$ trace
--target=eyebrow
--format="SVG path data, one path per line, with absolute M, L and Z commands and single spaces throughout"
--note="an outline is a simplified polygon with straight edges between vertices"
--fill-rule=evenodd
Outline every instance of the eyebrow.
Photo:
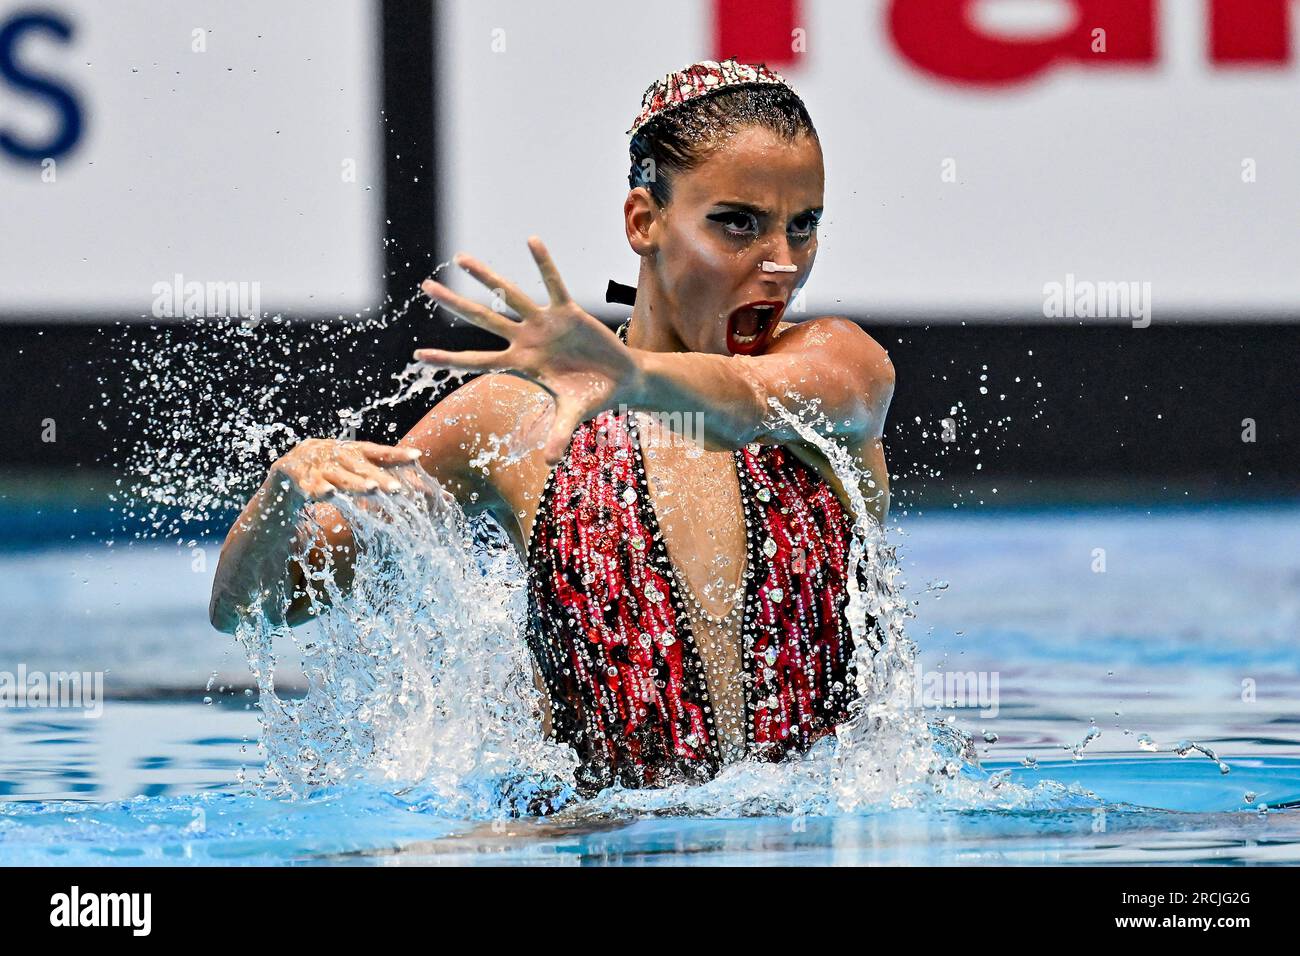
M 724 201 L 715 202 L 715 205 L 724 206 L 748 213 L 760 218 L 770 217 L 771 213 L 767 210 L 749 203 L 738 201 Z M 807 207 L 797 215 L 807 215 L 822 216 L 824 206 Z

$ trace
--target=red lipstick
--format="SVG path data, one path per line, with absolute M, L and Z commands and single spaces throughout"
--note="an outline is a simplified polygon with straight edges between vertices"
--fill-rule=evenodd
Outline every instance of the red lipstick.
M 727 330 L 727 347 L 731 353 L 747 355 L 757 353 L 769 343 L 786 305 L 781 300 L 756 300 L 737 307 L 728 315 Z

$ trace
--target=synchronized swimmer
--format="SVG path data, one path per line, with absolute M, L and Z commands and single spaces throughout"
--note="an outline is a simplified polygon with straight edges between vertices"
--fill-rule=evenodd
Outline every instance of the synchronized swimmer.
M 530 614 L 527 638 L 545 701 L 545 730 L 580 756 L 579 788 L 589 793 L 615 782 L 631 787 L 704 780 L 743 756 L 774 760 L 809 747 L 844 719 L 853 696 L 853 638 L 847 620 L 852 498 L 820 448 L 770 410 L 770 400 L 806 402 L 836 426 L 828 435 L 852 457 L 874 518 L 883 521 L 890 500 L 881 436 L 895 381 L 887 352 L 852 321 L 834 316 L 787 324 L 782 315 L 810 276 L 817 250 L 825 181 L 820 141 L 802 100 L 774 70 L 729 61 L 696 63 L 651 85 L 631 129 L 629 190 L 623 208 L 627 241 L 641 263 L 631 318 L 615 333 L 569 297 L 559 270 L 539 239 L 528 240 L 549 297 L 542 305 L 473 257 L 458 255 L 454 262 L 503 298 L 519 318 L 509 318 L 428 279 L 421 288 L 438 305 L 509 343 L 501 351 L 418 350 L 420 361 L 478 374 L 447 395 L 396 445 L 308 438 L 279 459 L 227 535 L 209 609 L 214 626 L 233 632 L 249 595 L 280 583 L 292 597 L 286 623 L 307 621 L 313 603 L 294 553 L 307 550 L 312 564 L 323 567 L 330 549 L 339 586 L 349 586 L 352 536 L 329 497 L 401 487 L 388 469 L 416 460 L 472 515 L 488 511 L 507 532 L 527 564 Z M 509 434 L 543 396 L 555 406 L 545 441 L 488 469 L 471 467 L 486 434 Z M 677 440 L 668 424 L 695 415 L 699 444 Z M 297 520 L 302 509 L 313 510 L 319 532 L 310 541 Z

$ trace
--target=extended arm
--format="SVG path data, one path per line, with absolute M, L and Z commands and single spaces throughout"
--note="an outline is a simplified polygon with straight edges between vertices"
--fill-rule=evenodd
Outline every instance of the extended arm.
M 666 412 L 669 428 L 694 431 L 698 420 L 700 442 L 710 450 L 732 450 L 753 442 L 787 444 L 814 457 L 825 455 L 804 425 L 852 453 L 858 466 L 874 472 L 868 483 L 875 509 L 888 499 L 880 439 L 894 384 L 893 369 L 885 350 L 854 323 L 840 318 L 821 318 L 784 330 L 763 354 L 749 356 L 675 352 L 663 353 L 628 348 L 609 329 L 573 302 L 544 246 L 535 236 L 528 243 L 549 294 L 549 304 L 541 307 L 515 285 L 472 258 L 457 255 L 456 261 L 487 287 L 498 290 L 521 318 L 514 320 L 428 279 L 421 288 L 449 311 L 508 341 L 508 348 L 498 351 L 417 350 L 416 359 L 449 368 L 509 371 L 539 384 L 555 401 L 555 414 L 543 447 L 543 458 L 550 466 L 559 461 L 576 426 L 605 409 L 626 405 L 647 411 Z M 797 421 L 781 417 L 773 402 L 790 412 Z
M 772 399 L 806 421 L 821 420 L 820 434 L 836 436 L 855 446 L 870 438 L 879 438 L 893 389 L 893 368 L 885 351 L 859 327 L 845 319 L 825 317 L 785 330 L 766 353 L 753 356 L 728 356 L 698 353 L 663 353 L 633 350 L 638 372 L 627 394 L 628 404 L 644 410 L 670 413 L 665 422 L 686 427 L 689 415 L 699 413 L 704 445 L 708 450 L 731 450 L 752 442 L 816 446 L 771 408 Z

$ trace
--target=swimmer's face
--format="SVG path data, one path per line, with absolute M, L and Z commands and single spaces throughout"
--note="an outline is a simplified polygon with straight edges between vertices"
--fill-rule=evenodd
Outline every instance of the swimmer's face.
M 761 126 L 748 126 L 721 143 L 695 169 L 673 173 L 671 199 L 664 209 L 654 206 L 653 220 L 644 233 L 644 249 L 669 309 L 655 320 L 671 322 L 673 331 L 688 350 L 724 354 L 760 352 L 771 342 L 782 313 L 809 276 L 817 251 L 817 224 L 823 204 L 824 168 L 819 142 L 804 134 L 791 141 Z M 766 260 L 798 269 L 792 272 L 763 272 L 760 265 Z

